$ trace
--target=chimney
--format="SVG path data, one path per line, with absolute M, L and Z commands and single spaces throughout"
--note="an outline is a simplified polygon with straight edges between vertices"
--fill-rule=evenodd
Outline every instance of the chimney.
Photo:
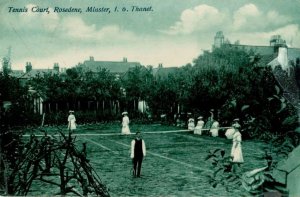
M 159 63 L 158 68 L 163 68 L 163 64 L 161 63 Z
M 31 62 L 26 62 L 26 73 L 30 72 L 32 69 L 32 67 Z
M 224 36 L 222 31 L 218 31 L 215 36 L 214 39 L 213 49 L 214 48 L 220 48 L 224 43 Z
M 55 70 L 58 74 L 59 72 L 59 64 L 58 63 L 54 63 L 53 70 Z
M 279 47 L 278 52 L 278 58 L 277 56 L 278 61 L 280 64 L 283 70 L 287 70 L 288 68 L 288 58 L 287 54 L 288 52 L 286 47 Z
M 92 56 L 90 56 L 90 61 L 94 61 L 94 57 Z
M 127 63 L 127 58 L 125 56 L 123 59 L 123 62 Z

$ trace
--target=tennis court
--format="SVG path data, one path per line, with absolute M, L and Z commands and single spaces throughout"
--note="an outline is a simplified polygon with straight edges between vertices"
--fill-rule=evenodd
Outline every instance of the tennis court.
M 226 150 L 226 155 L 231 150 L 231 141 L 224 138 L 215 138 L 207 136 L 198 136 L 186 131 L 173 127 L 163 127 L 159 125 L 134 125 L 132 130 L 141 130 L 143 138 L 146 144 L 147 154 L 143 162 L 142 169 L 142 178 L 132 178 L 132 165 L 130 157 L 130 143 L 135 135 L 120 135 L 119 125 L 113 125 L 103 128 L 82 128 L 78 130 L 76 135 L 78 145 L 87 141 L 87 157 L 96 171 L 108 188 L 111 196 L 244 196 L 248 195 L 241 187 L 234 191 L 227 191 L 221 186 L 214 188 L 208 183 L 207 175 L 212 173 L 212 168 L 211 163 L 205 160 L 208 151 L 218 148 L 222 148 Z M 243 171 L 259 167 L 265 166 L 265 161 L 260 158 L 264 155 L 263 149 L 267 145 L 261 142 L 249 141 L 244 141 L 242 145 L 245 163 L 242 167 Z

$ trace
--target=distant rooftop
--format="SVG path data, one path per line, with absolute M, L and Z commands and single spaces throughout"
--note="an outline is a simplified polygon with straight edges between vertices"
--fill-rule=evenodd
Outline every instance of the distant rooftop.
M 8 74 L 10 75 L 10 76 L 18 78 L 22 76 L 23 74 L 24 76 L 24 71 L 22 70 L 12 70 L 12 72 Z
M 95 61 L 93 57 L 90 57 L 90 59 L 83 62 L 83 64 L 81 65 L 84 70 L 87 71 L 97 72 L 101 69 L 106 69 L 113 73 L 124 73 L 128 71 L 128 69 L 136 66 L 140 66 L 141 64 L 138 62 L 129 62 L 128 63 L 127 58 L 123 58 L 123 61 Z
M 25 73 L 22 73 L 24 74 L 20 77 L 23 78 L 29 78 L 36 77 L 38 75 L 43 75 L 47 73 L 56 74 L 60 73 L 56 70 L 52 69 L 33 69 Z
M 158 68 L 154 68 L 153 71 L 153 75 L 157 78 L 165 78 L 169 76 L 169 75 L 174 73 L 180 68 L 176 67 L 165 67 L 159 66 Z
M 274 54 L 275 50 L 274 52 L 274 46 L 259 46 L 249 45 L 233 44 L 228 44 L 228 45 L 236 47 L 240 49 L 242 49 L 248 51 L 252 51 L 257 54 L 264 55 L 262 56 L 266 55 L 269 55 Z

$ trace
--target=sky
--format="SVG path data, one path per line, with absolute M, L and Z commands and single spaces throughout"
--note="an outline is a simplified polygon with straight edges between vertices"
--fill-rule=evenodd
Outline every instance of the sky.
M 59 63 L 61 68 L 70 68 L 92 56 L 97 61 L 122 61 L 125 56 L 130 61 L 139 62 L 143 65 L 151 65 L 156 68 L 160 63 L 165 67 L 182 66 L 192 62 L 205 50 L 211 50 L 215 35 L 217 31 L 222 31 L 226 39 L 232 42 L 238 41 L 242 44 L 251 45 L 267 46 L 272 35 L 281 35 L 289 47 L 300 48 L 300 0 L 176 0 L 47 0 L 0 0 L 0 58 L 8 55 L 8 48 L 11 48 L 11 55 L 12 70 L 24 70 L 26 62 L 31 62 L 34 68 L 52 68 L 55 63 Z M 82 13 L 54 12 L 55 8 L 81 8 Z M 86 12 L 88 7 L 109 8 L 111 12 Z M 150 11 L 132 11 L 132 5 L 142 9 L 151 7 Z M 48 8 L 48 12 L 32 12 L 38 8 Z M 27 8 L 27 12 L 13 12 L 14 9 L 19 11 Z

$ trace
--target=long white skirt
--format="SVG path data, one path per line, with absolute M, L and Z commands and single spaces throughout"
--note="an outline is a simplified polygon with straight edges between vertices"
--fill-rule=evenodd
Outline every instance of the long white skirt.
M 188 130 L 193 131 L 195 128 L 195 124 L 193 123 L 188 123 Z
M 232 162 L 237 163 L 243 163 L 244 161 L 242 151 L 241 144 L 239 143 L 235 149 L 235 145 L 237 144 L 233 143 L 232 150 L 231 149 L 231 154 L 233 157 L 233 158 Z
M 215 129 L 210 129 L 210 132 L 213 137 L 217 137 L 218 135 L 218 130 L 220 129 L 217 129 L 213 128 Z
M 68 125 L 68 130 L 75 130 L 76 128 L 76 124 L 74 120 L 71 120 Z
M 196 126 L 194 130 L 194 134 L 202 135 L 202 130 L 203 126 Z
M 122 132 L 120 133 L 125 134 L 131 134 L 130 130 L 128 125 L 123 125 L 122 128 Z

